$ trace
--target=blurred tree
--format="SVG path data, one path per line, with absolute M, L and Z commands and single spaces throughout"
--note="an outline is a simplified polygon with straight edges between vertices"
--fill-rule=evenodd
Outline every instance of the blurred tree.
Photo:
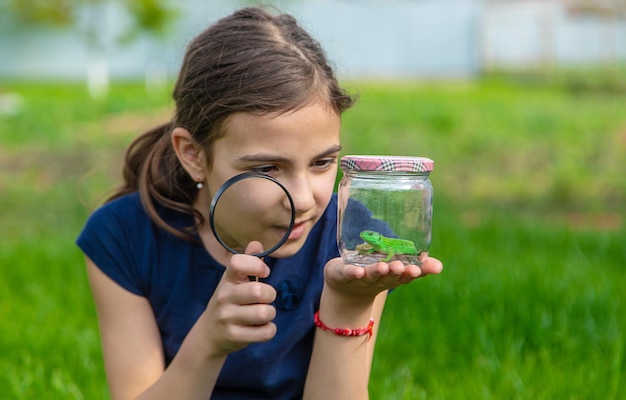
M 178 15 L 177 10 L 170 6 L 171 0 L 14 0 L 0 0 L 0 12 L 4 29 L 29 29 L 34 27 L 68 29 L 77 28 L 83 34 L 88 53 L 87 83 L 91 96 L 100 97 L 107 93 L 109 84 L 109 73 L 106 58 L 106 48 L 105 39 L 109 34 L 106 21 L 107 7 L 117 5 L 124 8 L 130 19 L 127 29 L 116 39 L 122 43 L 127 43 L 136 39 L 142 35 L 157 37 L 165 34 L 169 25 Z
M 2 0 L 0 4 L 0 11 L 6 16 L 10 15 L 15 18 L 5 18 L 6 22 L 11 22 L 13 26 L 41 26 L 65 28 L 77 25 L 82 11 L 90 8 L 98 8 L 103 5 L 117 3 L 123 6 L 128 12 L 134 22 L 128 31 L 127 36 L 133 36 L 143 32 L 155 35 L 164 33 L 168 25 L 178 14 L 176 10 L 169 5 L 170 0 L 31 0 L 27 1 L 21 0 Z

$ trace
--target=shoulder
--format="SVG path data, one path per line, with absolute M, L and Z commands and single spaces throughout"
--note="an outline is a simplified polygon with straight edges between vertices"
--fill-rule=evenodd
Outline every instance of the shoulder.
M 135 192 L 118 198 L 103 205 L 94 211 L 88 219 L 78 239 L 79 244 L 89 238 L 118 238 L 122 237 L 130 239 L 137 234 L 140 230 L 148 228 L 152 225 L 150 218 L 143 208 L 139 194 Z
M 140 293 L 139 286 L 134 272 L 138 267 L 138 259 L 143 249 L 146 238 L 151 236 L 152 224 L 149 216 L 144 212 L 138 193 L 133 193 L 104 204 L 91 214 L 75 242 L 88 258 L 105 273 L 123 287 L 136 294 Z
M 122 234 L 126 231 L 136 229 L 150 219 L 142 207 L 140 198 L 138 193 L 131 193 L 104 204 L 95 210 L 89 217 L 78 239 L 79 244 L 86 241 L 89 237 L 101 236 L 105 233 L 115 236 Z
M 142 218 L 147 216 L 142 205 L 139 193 L 135 192 L 120 197 L 109 202 L 96 209 L 90 217 L 89 220 L 102 220 L 103 222 L 112 218 L 121 218 L 125 220 L 129 218 Z
M 111 230 L 122 230 L 127 233 L 133 233 L 139 230 L 149 229 L 152 230 L 156 229 L 156 225 L 145 209 L 140 195 L 137 191 L 115 199 L 103 205 L 94 211 L 87 221 L 84 230 L 88 230 L 92 228 Z M 170 225 L 177 228 L 187 226 L 193 223 L 193 218 L 189 215 L 155 204 L 155 207 L 160 217 Z

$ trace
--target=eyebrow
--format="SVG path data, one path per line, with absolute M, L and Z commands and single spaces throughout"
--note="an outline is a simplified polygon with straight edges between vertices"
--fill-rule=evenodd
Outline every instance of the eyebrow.
M 256 154 L 246 155 L 239 158 L 239 161 L 252 162 L 286 162 L 290 161 L 287 158 L 270 154 L 262 153 L 258 153 Z M 341 145 L 335 145 L 317 155 L 313 158 L 316 159 L 323 158 L 340 152 L 342 148 Z

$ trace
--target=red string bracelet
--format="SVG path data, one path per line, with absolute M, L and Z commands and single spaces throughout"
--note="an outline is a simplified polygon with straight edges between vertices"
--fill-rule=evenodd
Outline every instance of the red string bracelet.
M 361 336 L 368 335 L 368 340 L 372 337 L 373 331 L 374 319 L 370 318 L 368 325 L 365 327 L 356 329 L 342 328 L 331 328 L 326 325 L 320 320 L 319 315 L 319 310 L 314 315 L 314 324 L 319 328 L 323 330 L 328 331 L 340 336 Z

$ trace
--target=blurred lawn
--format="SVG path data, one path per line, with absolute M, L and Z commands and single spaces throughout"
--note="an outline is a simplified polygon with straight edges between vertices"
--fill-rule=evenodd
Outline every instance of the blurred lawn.
M 441 277 L 429 277 L 392 294 L 382 324 L 371 384 L 372 399 L 502 399 L 615 399 L 626 390 L 624 326 L 626 319 L 623 271 L 626 260 L 624 217 L 626 210 L 626 95 L 544 82 L 530 84 L 499 78 L 480 81 L 430 84 L 413 82 L 379 84 L 351 82 L 349 88 L 360 95 L 359 103 L 344 116 L 343 153 L 423 155 L 436 160 L 432 180 L 436 191 L 432 254 L 444 260 L 445 270 Z M 116 84 L 107 100 L 90 100 L 81 84 L 0 83 L 0 95 L 14 92 L 13 103 L 22 107 L 0 107 L 0 321 L 0 383 L 3 398 L 107 399 L 95 314 L 80 255 L 73 242 L 88 215 L 117 182 L 123 150 L 135 135 L 170 117 L 172 106 L 167 92 L 147 94 L 140 84 Z

